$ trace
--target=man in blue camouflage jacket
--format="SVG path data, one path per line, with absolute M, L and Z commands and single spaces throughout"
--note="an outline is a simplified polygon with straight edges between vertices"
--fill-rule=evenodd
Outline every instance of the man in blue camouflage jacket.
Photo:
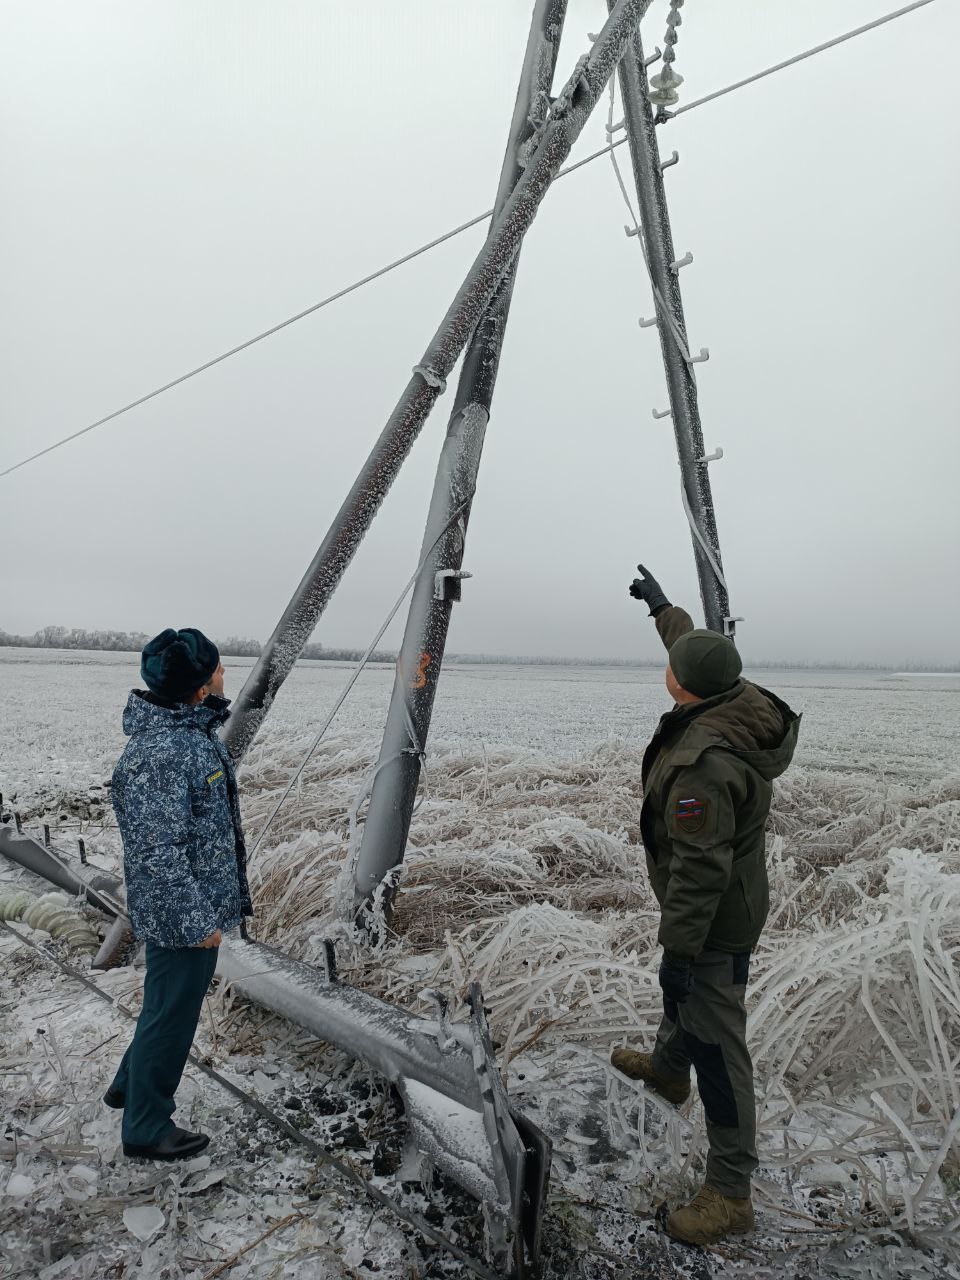
M 148 689 L 130 691 L 122 726 L 130 739 L 113 773 L 113 802 L 123 842 L 127 904 L 134 932 L 146 945 L 146 973 L 142 1008 L 133 1039 L 103 1100 L 108 1106 L 123 1110 L 122 1136 L 125 1155 L 167 1160 L 193 1157 L 208 1144 L 208 1136 L 178 1128 L 173 1122 L 174 1100 L 216 964 L 223 931 L 236 927 L 252 911 L 245 869 L 245 850 L 233 764 L 216 731 L 227 717 L 229 703 L 223 698 L 224 672 L 216 646 L 200 632 L 190 627 L 176 632 L 169 628 L 147 644 L 142 653 L 141 676 Z

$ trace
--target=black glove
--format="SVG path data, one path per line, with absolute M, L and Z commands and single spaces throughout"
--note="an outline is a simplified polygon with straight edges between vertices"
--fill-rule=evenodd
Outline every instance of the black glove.
M 657 581 L 641 563 L 637 567 L 642 576 L 633 580 L 629 588 L 629 593 L 633 598 L 643 601 L 648 604 L 651 616 L 655 616 L 662 609 L 671 605 Z
M 666 999 L 680 1003 L 686 1000 L 693 986 L 692 965 L 689 959 L 664 951 L 659 970 L 659 983 Z

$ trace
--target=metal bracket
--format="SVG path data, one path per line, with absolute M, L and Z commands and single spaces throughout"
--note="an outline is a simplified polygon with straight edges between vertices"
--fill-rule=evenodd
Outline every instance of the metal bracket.
M 706 464 L 724 458 L 724 451 L 722 447 L 718 447 L 715 451 L 709 454 L 706 454 L 697 459 L 697 462 Z
M 660 169 L 663 171 L 678 164 L 680 159 L 678 151 L 674 150 L 668 160 L 661 162 Z
M 659 411 L 653 408 L 652 413 L 653 418 L 657 420 L 672 417 L 672 411 L 669 409 Z
M 632 227 L 624 223 L 624 230 L 625 234 L 628 238 L 635 237 L 640 235 L 641 229 L 639 225 Z
M 708 361 L 710 357 L 709 348 L 701 347 L 698 355 L 690 356 L 688 363 L 693 364 L 704 363 Z
M 446 996 L 435 988 L 427 988 L 422 994 L 434 1004 L 437 1012 L 438 1026 L 436 1037 L 438 1047 L 442 1053 L 447 1053 L 457 1048 L 459 1043 L 453 1029 L 449 1014 L 449 1002 Z
M 459 601 L 461 597 L 461 580 L 474 576 L 469 571 L 445 569 L 436 572 L 434 576 L 434 600 L 439 601 Z
M 446 389 L 446 379 L 425 365 L 420 364 L 413 367 L 412 373 L 420 375 L 428 386 L 439 391 L 441 395 L 445 393 Z
M 590 56 L 585 54 L 578 59 L 568 80 L 554 100 L 551 110 L 551 117 L 555 120 L 563 117 L 569 111 L 575 94 L 583 82 L 589 86 L 589 81 L 585 74 L 590 64 Z
M 654 64 L 662 58 L 663 54 L 659 46 L 655 46 L 653 53 L 648 56 L 644 59 L 644 66 L 647 67 Z
M 322 955 L 322 963 L 324 972 L 326 979 L 329 983 L 335 983 L 338 977 L 337 970 L 335 948 L 334 942 L 328 938 L 321 939 Z
M 740 616 L 725 616 L 723 619 L 723 634 L 729 638 L 733 638 L 735 634 L 735 623 L 746 620 Z
M 689 250 L 683 257 L 670 263 L 669 269 L 675 274 L 678 274 L 680 270 L 684 267 L 692 264 L 694 259 L 692 254 Z
M 656 316 L 650 318 L 640 317 L 638 320 L 639 327 L 644 328 L 648 328 L 656 326 L 658 322 L 658 320 Z

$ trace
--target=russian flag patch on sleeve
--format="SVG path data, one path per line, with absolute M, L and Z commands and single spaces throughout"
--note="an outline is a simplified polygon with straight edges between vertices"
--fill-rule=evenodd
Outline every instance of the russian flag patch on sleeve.
M 681 830 L 690 833 L 695 833 L 701 830 L 705 824 L 707 813 L 707 801 L 692 797 L 677 800 L 675 805 L 674 818 L 677 825 Z

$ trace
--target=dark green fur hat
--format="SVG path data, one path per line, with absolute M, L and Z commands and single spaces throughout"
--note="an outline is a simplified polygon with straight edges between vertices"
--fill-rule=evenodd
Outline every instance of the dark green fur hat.
M 186 701 L 212 677 L 220 664 L 220 655 L 216 645 L 196 628 L 186 628 L 178 631 L 168 628 L 147 643 L 141 654 L 141 678 L 152 693 L 173 702 Z

